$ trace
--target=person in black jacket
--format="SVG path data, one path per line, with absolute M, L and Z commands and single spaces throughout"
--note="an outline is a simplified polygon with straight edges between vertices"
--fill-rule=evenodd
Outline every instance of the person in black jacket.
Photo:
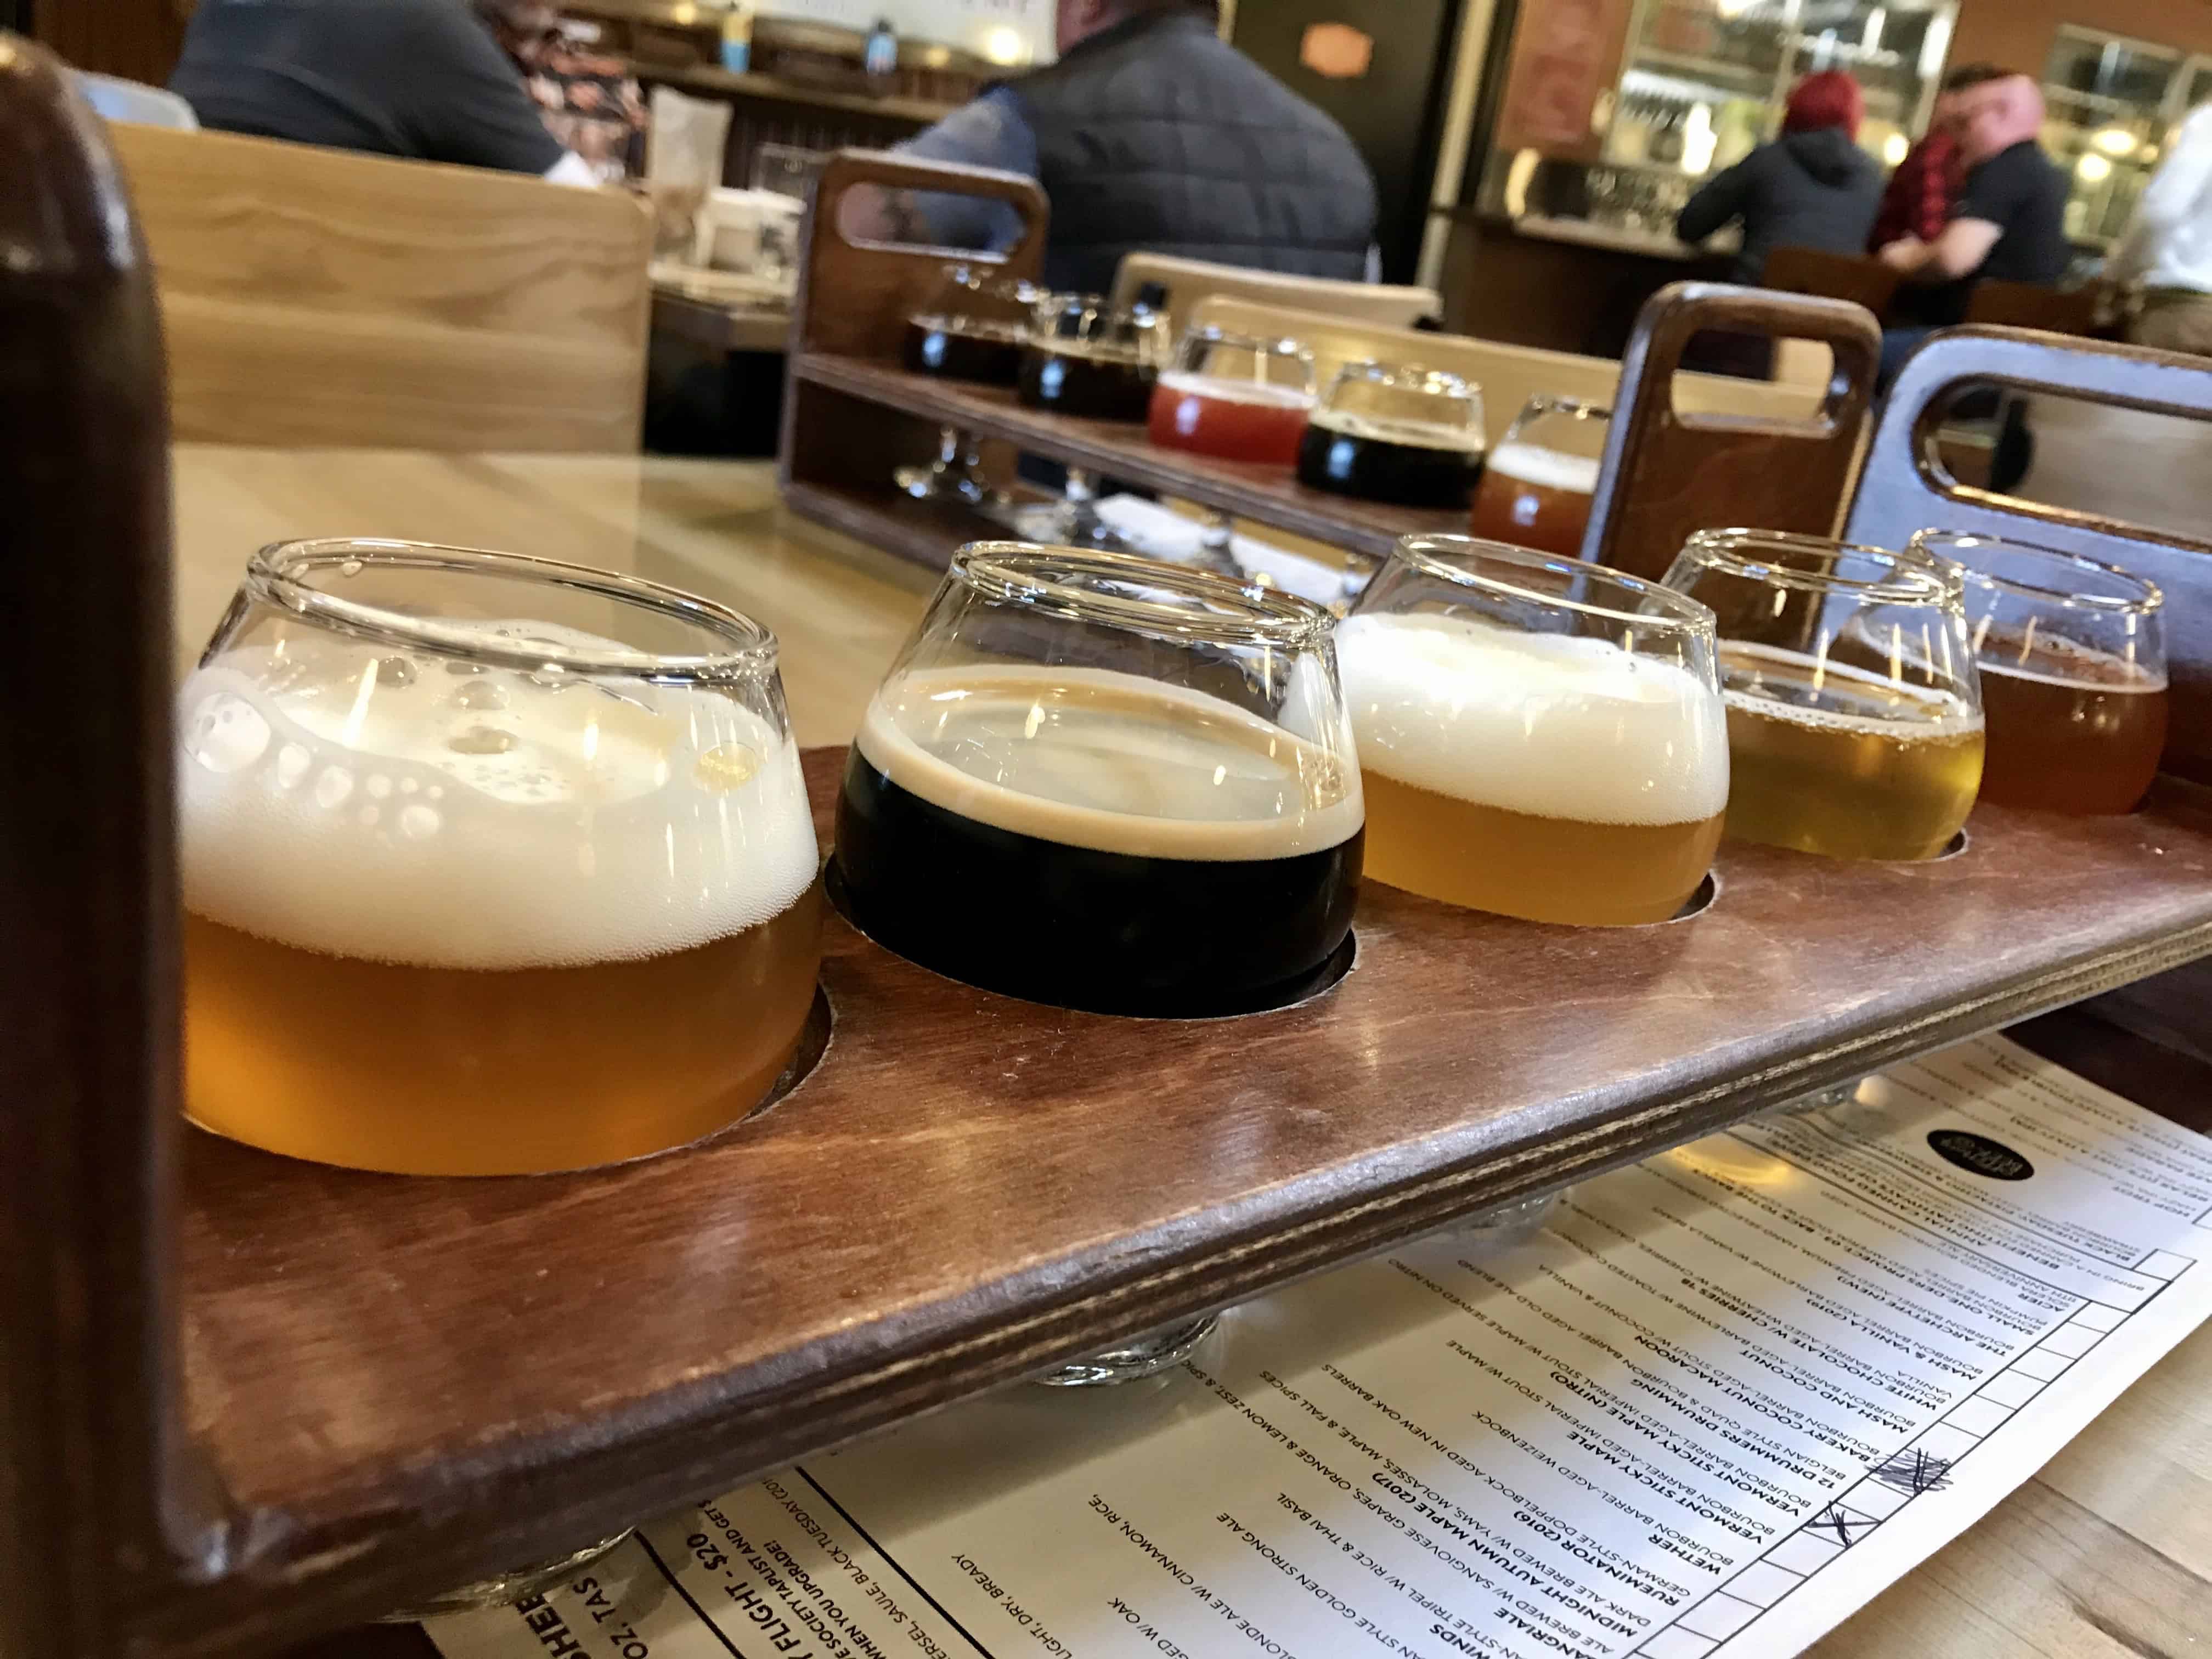
M 1841 254 L 1862 252 L 1882 200 L 1883 176 L 1875 160 L 1854 143 L 1863 109 L 1863 92 L 1850 74 L 1832 70 L 1803 77 L 1789 97 L 1781 138 L 1759 147 L 1700 187 L 1678 215 L 1675 234 L 1686 243 L 1698 243 L 1732 222 L 1741 221 L 1743 242 L 1729 271 L 1733 282 L 1756 285 L 1761 279 L 1768 256 L 1778 246 L 1796 246 Z

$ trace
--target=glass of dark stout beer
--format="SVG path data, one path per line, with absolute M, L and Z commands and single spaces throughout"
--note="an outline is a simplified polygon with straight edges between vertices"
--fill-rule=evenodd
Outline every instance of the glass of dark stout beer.
M 1587 531 L 1611 418 L 1610 409 L 1571 398 L 1540 395 L 1529 400 L 1491 453 L 1474 495 L 1470 524 L 1474 535 L 1563 557 L 1578 557 Z
M 1117 308 L 1098 295 L 1071 294 L 1045 295 L 1034 311 L 1032 338 L 1023 357 L 1017 395 L 1023 405 L 1054 413 L 1114 421 L 1143 421 L 1149 412 L 1152 392 L 1172 345 L 1163 301 L 1165 292 L 1153 285 L 1129 307 Z M 1069 467 L 1060 502 L 1044 508 L 1025 510 L 1012 520 L 1020 534 L 1043 542 L 1127 551 L 1122 538 L 1096 512 L 1097 479 L 1086 469 Z
M 1152 401 L 1147 436 L 1154 446 L 1217 459 L 1287 469 L 1293 466 L 1316 399 L 1312 352 L 1293 339 L 1262 340 L 1201 325 L 1187 331 L 1177 346 L 1172 367 L 1161 374 Z M 1203 564 L 1224 574 L 1239 575 L 1231 554 L 1235 523 L 1227 513 L 1213 512 L 1200 542 Z
M 911 373 L 1011 387 L 1017 380 L 1034 313 L 1043 294 L 1030 283 L 966 264 L 947 265 L 928 301 L 908 318 L 902 350 L 903 364 Z M 981 506 L 993 493 L 981 471 L 981 457 L 973 439 L 948 425 L 939 431 L 939 455 L 928 465 L 899 468 L 894 477 L 903 492 L 918 500 L 955 500 Z
M 1927 530 L 1912 538 L 1909 550 L 1960 568 L 1967 625 L 1979 673 L 1986 735 L 1981 799 L 2080 816 L 2124 814 L 2139 805 L 2156 775 L 2166 737 L 2168 693 L 2160 588 L 2121 569 L 2076 555 L 1994 538 Z
M 1330 613 L 1304 599 L 1127 555 L 993 542 L 962 550 L 927 615 L 873 697 L 849 754 L 838 811 L 835 879 L 852 920 L 880 945 L 946 976 L 1007 995 L 1094 1013 L 1200 1018 L 1243 1013 L 1299 1000 L 1328 981 L 1347 946 L 1364 844 L 1362 791 L 1332 649 Z
M 1483 469 L 1486 441 L 1480 387 L 1455 375 L 1413 366 L 1394 367 L 1370 361 L 1346 365 L 1310 418 L 1298 452 L 1297 478 L 1309 488 L 1406 507 L 1465 508 Z

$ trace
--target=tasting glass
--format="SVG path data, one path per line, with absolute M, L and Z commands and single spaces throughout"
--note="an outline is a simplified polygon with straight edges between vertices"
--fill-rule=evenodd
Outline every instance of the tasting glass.
M 2139 805 L 2155 776 L 2167 732 L 2168 696 L 2161 591 L 2154 584 L 2094 559 L 2008 539 L 1925 530 L 1912 538 L 1909 550 L 1955 565 L 1962 580 L 1966 619 L 1980 677 L 1987 743 L 1980 798 L 2000 804 L 2081 816 L 2128 813 Z
M 930 297 L 908 318 L 902 349 L 903 365 L 912 373 L 1009 386 L 1015 384 L 1041 291 L 1024 280 L 998 275 L 988 269 L 957 264 L 945 266 Z M 939 428 L 938 457 L 927 466 L 902 466 L 894 476 L 902 491 L 920 501 L 954 501 L 981 507 L 994 495 L 981 473 L 979 443 L 951 425 Z
M 1530 398 L 1489 455 L 1474 497 L 1470 526 L 1475 535 L 1566 557 L 1578 556 L 1585 538 L 1612 416 L 1608 407 L 1580 400 L 1540 394 Z
M 1957 569 L 1915 554 L 1751 529 L 1723 529 L 1693 534 L 1668 574 L 1665 585 L 1696 598 L 1716 612 L 1731 749 L 1729 836 L 1842 859 L 1917 860 L 1940 856 L 1956 837 L 1977 798 L 1984 750 L 1981 693 Z
M 1158 446 L 1221 459 L 1288 468 L 1295 466 L 1301 439 L 1315 403 L 1314 359 L 1310 349 L 1295 339 L 1266 340 L 1201 325 L 1186 331 L 1153 393 L 1148 427 L 1149 441 Z M 1212 510 L 1200 544 L 1201 563 L 1222 574 L 1240 575 L 1231 556 L 1235 522 L 1230 514 Z
M 1174 345 L 1164 311 L 1143 302 L 1120 308 L 1097 295 L 1056 294 L 1042 296 L 1033 314 L 1032 336 L 1022 358 L 1017 397 L 1025 407 L 1074 416 L 1121 422 L 1144 422 L 1149 415 L 1153 389 Z M 1097 478 L 1088 469 L 1068 468 L 1061 501 L 1025 512 L 1015 521 L 1024 538 L 1043 543 L 1127 551 L 1123 538 L 1096 513 Z
M 734 611 L 646 580 L 523 556 L 392 541 L 325 540 L 276 545 L 259 553 L 176 704 L 184 898 L 186 1112 L 204 1128 L 274 1152 L 349 1168 L 429 1176 L 530 1174 L 612 1164 L 688 1144 L 741 1119 L 767 1097 L 798 1051 L 814 1002 L 820 927 L 814 834 L 769 632 Z
M 1310 488 L 1407 507 L 1467 507 L 1483 465 L 1486 446 L 1485 410 L 1480 386 L 1447 372 L 1367 361 L 1345 364 L 1321 398 L 1301 442 L 1297 477 Z

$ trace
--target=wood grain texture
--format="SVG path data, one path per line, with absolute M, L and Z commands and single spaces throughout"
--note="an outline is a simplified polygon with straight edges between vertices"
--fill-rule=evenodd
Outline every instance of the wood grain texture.
M 1849 538 L 1893 547 L 1926 527 L 2005 536 L 2100 558 L 2154 581 L 2163 589 L 2172 702 L 2166 769 L 2212 782 L 2212 536 L 2200 518 L 2187 524 L 2147 525 L 2081 509 L 2043 504 L 1960 483 L 1930 459 L 1931 439 L 1953 392 L 1961 382 L 1990 383 L 2039 399 L 2081 399 L 2109 407 L 2212 423 L 2212 364 L 2195 356 L 2010 329 L 1970 327 L 1940 333 L 1907 362 L 1888 395 L 1846 523 Z M 2124 465 L 2124 450 L 2107 450 L 2116 471 Z M 2143 500 L 2155 501 L 2163 492 L 2147 486 Z
M 1623 361 L 1621 390 L 1601 468 L 1583 556 L 1653 580 L 1663 576 L 1691 532 L 1731 525 L 1818 535 L 1832 534 L 1857 465 L 1880 351 L 1880 329 L 1872 315 L 1849 302 L 1715 284 L 1685 283 L 1662 289 L 1644 308 Z M 1682 413 L 1675 406 L 1672 381 L 1692 339 L 1708 331 L 1819 341 L 1834 356 L 1833 378 L 1817 416 L 1808 420 L 1771 421 L 1761 417 Z
M 486 170 L 387 159 L 234 135 L 122 125 L 112 135 L 155 265 L 168 343 L 174 428 L 181 437 L 238 443 L 320 444 L 437 450 L 635 451 L 641 423 L 652 229 L 644 204 L 624 192 L 570 189 Z

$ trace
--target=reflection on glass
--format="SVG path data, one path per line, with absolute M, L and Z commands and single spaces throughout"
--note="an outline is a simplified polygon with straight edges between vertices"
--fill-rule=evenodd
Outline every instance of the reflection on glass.
M 388 542 L 319 541 L 262 552 L 178 702 L 185 948 L 185 1105 L 204 1127 L 278 1153 L 349 1167 L 418 1174 L 498 1174 L 580 1168 L 661 1152 L 726 1126 L 759 1103 L 793 1055 L 812 1001 L 819 947 L 815 840 L 769 634 L 738 614 L 658 586 L 537 559 Z
M 2156 775 L 2167 731 L 2168 698 L 2160 589 L 2128 573 L 2084 557 L 1987 537 L 1925 531 L 1913 538 L 1910 550 L 1956 565 L 1961 570 L 1967 626 L 1978 663 L 1986 727 L 1986 754 L 1980 793 L 1983 799 L 2078 815 L 2124 814 L 2138 805 Z
M 929 612 L 873 697 L 849 757 L 837 819 L 836 860 L 852 916 L 878 943 L 951 977 L 1017 997 L 1096 1012 L 1169 1017 L 1235 1013 L 1286 999 L 1322 974 L 1347 939 L 1360 870 L 1364 810 L 1330 650 L 1328 613 L 1304 600 L 1129 556 L 985 543 L 959 554 Z
M 1957 574 L 1914 556 L 1811 538 L 1729 529 L 1693 535 L 1667 574 L 1666 585 L 1701 600 L 1718 616 L 1720 672 L 1728 709 L 1732 778 L 1726 825 L 1729 836 L 1839 858 L 1911 860 L 1939 855 L 1962 826 L 1975 801 L 1983 765 L 1984 726 Z
M 1695 601 L 1624 574 L 1488 542 L 1442 536 L 1404 540 L 1338 630 L 1338 655 L 1358 748 L 1368 816 L 1366 870 L 1370 877 L 1444 902 L 1535 921 L 1588 927 L 1663 921 L 1679 912 L 1710 870 L 1729 789 L 1728 731 L 1715 670 L 1713 617 Z

